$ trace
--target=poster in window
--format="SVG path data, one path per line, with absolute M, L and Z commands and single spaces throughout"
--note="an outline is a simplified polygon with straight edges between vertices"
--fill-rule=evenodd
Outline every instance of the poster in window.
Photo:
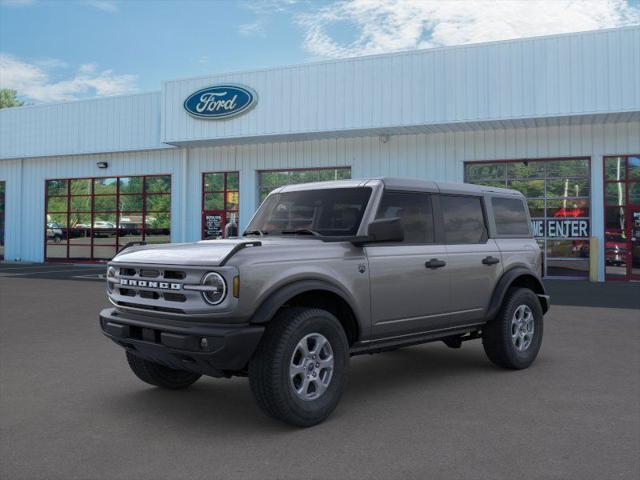
M 222 214 L 218 213 L 214 213 L 210 214 L 206 214 L 204 220 L 204 239 L 216 239 L 221 237 L 222 233 L 222 222 L 223 224 Z

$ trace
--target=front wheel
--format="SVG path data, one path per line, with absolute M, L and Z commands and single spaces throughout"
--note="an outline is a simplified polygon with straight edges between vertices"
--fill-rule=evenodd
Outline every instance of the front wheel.
M 483 346 L 486 354 L 493 363 L 503 368 L 518 369 L 527 368 L 536 358 L 541 346 L 543 331 L 543 313 L 538 297 L 530 290 L 526 288 L 513 288 L 507 292 L 501 309 L 497 316 L 486 325 L 483 330 Z
M 307 427 L 320 423 L 327 418 L 336 407 L 344 389 L 349 358 L 349 346 L 344 330 L 335 316 L 325 310 L 306 308 L 289 308 L 280 312 L 268 325 L 264 337 L 249 364 L 249 378 L 252 391 L 260 408 L 271 417 L 296 426 Z
M 177 370 L 152 362 L 145 360 L 130 353 L 126 352 L 127 361 L 131 369 L 139 379 L 149 384 L 160 387 L 174 390 L 187 388 L 199 379 L 202 375 L 182 370 Z

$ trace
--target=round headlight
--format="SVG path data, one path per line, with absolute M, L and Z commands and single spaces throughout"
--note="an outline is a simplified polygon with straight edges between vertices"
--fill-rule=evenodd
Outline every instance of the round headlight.
M 226 295 L 227 287 L 224 278 L 219 274 L 215 272 L 210 272 L 205 275 L 202 280 L 202 285 L 209 288 L 201 293 L 206 302 L 212 305 L 216 305 L 222 302 Z
M 107 275 L 106 273 L 107 279 L 107 288 L 109 292 L 113 292 L 113 282 L 115 282 L 116 270 L 114 267 L 110 266 L 107 269 Z

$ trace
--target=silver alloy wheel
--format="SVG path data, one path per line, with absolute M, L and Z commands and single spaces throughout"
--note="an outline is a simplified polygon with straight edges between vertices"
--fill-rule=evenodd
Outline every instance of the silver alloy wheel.
M 332 348 L 328 340 L 322 335 L 318 333 L 311 333 L 302 338 L 297 344 L 291 357 L 289 372 L 291 385 L 297 397 L 306 401 L 314 400 L 320 397 L 328 388 L 332 378 L 334 367 L 334 358 Z
M 532 342 L 535 328 L 533 312 L 529 306 L 523 304 L 516 308 L 511 321 L 511 332 L 513 344 L 518 351 L 522 352 L 528 349 Z

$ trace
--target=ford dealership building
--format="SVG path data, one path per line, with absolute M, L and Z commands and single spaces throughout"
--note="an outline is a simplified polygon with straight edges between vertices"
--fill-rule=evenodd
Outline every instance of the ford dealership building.
M 276 186 L 298 182 L 378 176 L 403 176 L 517 188 L 528 197 L 534 232 L 544 252 L 545 276 L 605 280 L 640 280 L 640 26 L 618 29 L 397 53 L 237 73 L 218 73 L 203 77 L 166 81 L 158 92 L 0 110 L 0 253 L 7 261 L 104 261 L 129 241 L 180 242 L 225 236 L 225 227 L 236 221 L 242 230 L 265 195 Z

